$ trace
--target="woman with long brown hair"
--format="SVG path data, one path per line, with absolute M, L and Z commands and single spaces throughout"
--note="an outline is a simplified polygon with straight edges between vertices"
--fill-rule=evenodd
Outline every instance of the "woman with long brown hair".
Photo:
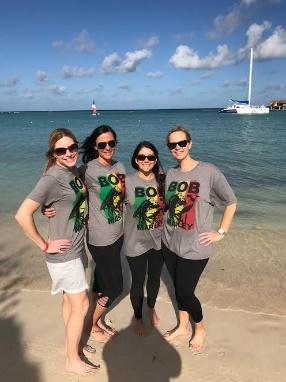
M 160 277 L 163 264 L 163 258 L 161 250 L 161 238 L 165 208 L 164 197 L 164 173 L 161 165 L 157 148 L 149 141 L 142 141 L 136 147 L 132 155 L 131 164 L 136 172 L 126 176 L 126 196 L 125 200 L 126 208 L 126 212 L 124 222 L 124 239 L 122 252 L 126 257 L 130 268 L 132 279 L 130 293 L 130 298 L 134 313 L 135 321 L 135 333 L 139 336 L 145 335 L 145 329 L 142 316 L 142 310 L 144 294 L 144 284 L 147 273 L 147 280 L 146 284 L 147 296 L 148 316 L 152 326 L 159 326 L 160 320 L 155 309 L 155 305 L 160 285 Z
M 67 129 L 60 128 L 52 131 L 49 137 L 49 146 L 45 171 L 33 190 L 22 203 L 17 212 L 16 219 L 28 237 L 44 252 L 47 266 L 52 282 L 51 294 L 63 293 L 62 315 L 65 327 L 67 351 L 65 366 L 66 371 L 82 375 L 89 375 L 94 373 L 96 368 L 81 360 L 79 353 L 83 348 L 79 349 L 84 320 L 88 307 L 87 291 L 88 286 L 85 276 L 83 261 L 85 255 L 84 244 L 84 227 L 86 196 L 86 189 L 78 174 L 76 163 L 78 156 L 78 143 L 72 132 Z M 56 212 L 55 218 L 49 220 L 49 232 L 47 240 L 39 232 L 33 216 L 38 209 L 46 205 L 52 205 Z

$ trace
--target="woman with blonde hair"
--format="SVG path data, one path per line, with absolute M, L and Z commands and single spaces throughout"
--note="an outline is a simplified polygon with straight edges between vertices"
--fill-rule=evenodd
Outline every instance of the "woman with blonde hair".
M 71 131 L 63 128 L 53 130 L 49 137 L 49 148 L 47 154 L 47 160 L 45 172 L 32 191 L 23 202 L 19 208 L 15 217 L 27 236 L 44 252 L 47 266 L 52 282 L 51 294 L 63 293 L 62 315 L 65 327 L 67 351 L 65 366 L 66 371 L 81 375 L 89 375 L 94 373 L 96 368 L 81 360 L 79 353 L 80 342 L 85 316 L 88 310 L 87 283 L 82 259 L 85 255 L 84 242 L 84 227 L 86 196 L 86 189 L 78 174 L 76 164 L 78 157 L 78 142 Z M 44 239 L 35 223 L 33 215 L 39 208 L 48 205 L 52 205 L 56 212 L 55 218 L 49 220 L 49 230 L 48 239 Z
M 177 326 L 165 334 L 165 339 L 170 340 L 179 335 L 190 337 L 189 347 L 193 350 L 201 350 L 206 335 L 203 323 L 203 316 L 201 304 L 195 293 L 196 286 L 212 252 L 213 243 L 223 240 L 230 227 L 236 208 L 236 197 L 224 176 L 218 168 L 211 164 L 193 159 L 190 155 L 192 144 L 192 139 L 188 130 L 183 127 L 179 126 L 167 132 L 167 145 L 173 157 L 177 161 L 178 166 L 169 170 L 166 177 L 166 183 L 165 194 L 167 207 L 162 238 L 163 242 L 163 255 L 169 272 L 174 283 L 179 312 L 179 321 Z M 223 212 L 219 227 L 216 231 L 212 227 L 214 207 L 222 207 Z M 194 334 L 190 336 L 189 323 L 190 316 L 194 323 Z

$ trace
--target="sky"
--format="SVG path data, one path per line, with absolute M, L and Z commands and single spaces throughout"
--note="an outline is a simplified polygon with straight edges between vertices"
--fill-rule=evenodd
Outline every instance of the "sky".
M 218 0 L 214 1 L 170 0 L 146 0 L 142 1 L 126 0 L 68 0 L 24 0 L 1 1 L 0 20 L 0 111 L 75 110 L 88 110 L 94 100 L 98 109 L 165 109 L 188 108 L 223 107 L 227 105 L 230 98 L 247 99 L 250 47 L 254 49 L 252 100 L 254 104 L 266 104 L 273 99 L 286 99 L 286 0 Z

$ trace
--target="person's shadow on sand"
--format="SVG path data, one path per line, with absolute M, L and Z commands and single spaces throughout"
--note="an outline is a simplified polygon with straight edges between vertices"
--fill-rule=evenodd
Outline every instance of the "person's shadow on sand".
M 162 335 L 157 329 L 153 328 L 146 337 L 139 337 L 134 334 L 134 323 L 132 319 L 130 326 L 121 331 L 109 341 L 104 347 L 102 356 L 107 368 L 108 382 L 125 382 L 129 381 L 144 382 L 166 382 L 180 375 L 181 369 L 181 359 L 177 351 L 164 339 Z

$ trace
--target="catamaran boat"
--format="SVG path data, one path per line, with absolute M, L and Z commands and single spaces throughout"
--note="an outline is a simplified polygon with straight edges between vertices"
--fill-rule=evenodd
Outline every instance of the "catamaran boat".
M 251 48 L 250 55 L 250 62 L 249 77 L 248 96 L 248 100 L 244 101 L 235 100 L 231 100 L 232 104 L 221 110 L 220 113 L 239 114 L 268 114 L 269 112 L 269 108 L 263 105 L 259 106 L 255 105 L 251 105 L 252 76 L 253 58 L 253 48 Z

